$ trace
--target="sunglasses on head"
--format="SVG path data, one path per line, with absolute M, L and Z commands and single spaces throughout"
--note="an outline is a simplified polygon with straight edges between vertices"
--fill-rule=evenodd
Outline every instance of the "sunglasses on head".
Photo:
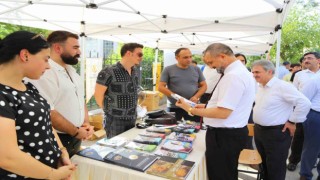
M 37 34 L 35 35 L 30 39 L 32 40 L 36 39 L 40 37 L 42 39 L 46 41 L 46 38 L 41 34 Z

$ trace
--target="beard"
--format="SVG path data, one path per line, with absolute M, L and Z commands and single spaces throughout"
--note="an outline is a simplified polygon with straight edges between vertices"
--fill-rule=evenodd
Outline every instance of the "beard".
M 217 67 L 216 70 L 218 73 L 223 74 L 225 69 L 226 68 L 221 67 Z
M 64 53 L 62 55 L 61 53 L 61 58 L 63 61 L 65 63 L 69 65 L 76 65 L 78 62 L 78 58 L 81 56 L 78 54 L 74 56 L 70 56 L 72 55 Z

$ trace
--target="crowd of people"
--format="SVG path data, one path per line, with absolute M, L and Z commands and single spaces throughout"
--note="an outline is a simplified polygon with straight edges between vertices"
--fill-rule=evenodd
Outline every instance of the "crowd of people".
M 191 49 L 181 47 L 175 51 L 176 64 L 164 68 L 160 78 L 159 91 L 168 97 L 167 111 L 174 112 L 177 120 L 183 119 L 198 122 L 203 121 L 207 128 L 205 141 L 207 172 L 210 180 L 238 180 L 238 161 L 240 153 L 244 148 L 253 148 L 252 139 L 248 139 L 247 123 L 254 123 L 254 143 L 262 159 L 263 178 L 267 180 L 284 180 L 287 170 L 294 171 L 301 160 L 300 179 L 312 180 L 312 170 L 320 153 L 320 102 L 320 73 L 319 68 L 320 54 L 316 52 L 307 52 L 300 60 L 301 64 L 290 64 L 287 60 L 279 67 L 277 74 L 273 62 L 266 60 L 256 60 L 250 68 L 245 67 L 248 61 L 245 55 L 240 53 L 235 54 L 229 46 L 219 43 L 212 43 L 203 52 L 203 61 L 205 65 L 201 69 L 192 59 Z M 42 35 L 24 31 L 17 31 L 9 35 L 0 42 L 0 179 L 69 179 L 76 167 L 69 158 L 78 152 L 82 141 L 90 138 L 94 132 L 93 127 L 89 123 L 88 111 L 84 101 L 84 89 L 80 77 L 72 66 L 78 63 L 78 59 L 81 55 L 78 35 L 67 31 L 54 31 L 46 39 Z M 136 43 L 126 43 L 120 50 L 121 60 L 115 64 L 104 68 L 99 73 L 96 83 L 94 96 L 98 105 L 104 112 L 104 126 L 108 139 L 134 127 L 136 123 L 139 81 L 137 67 L 143 59 L 143 45 Z M 193 102 L 194 106 L 184 100 L 173 98 L 173 94 L 177 94 Z M 286 163 L 291 145 L 291 152 L 288 166 Z M 318 173 L 320 173 L 320 164 L 317 164 Z

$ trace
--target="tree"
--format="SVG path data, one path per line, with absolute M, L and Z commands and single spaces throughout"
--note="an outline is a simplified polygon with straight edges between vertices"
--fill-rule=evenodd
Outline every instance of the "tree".
M 282 61 L 288 61 L 292 63 L 298 63 L 301 56 L 305 53 L 309 51 L 315 51 L 320 49 L 320 22 L 319 7 L 319 3 L 314 0 L 310 0 L 308 1 L 298 1 L 292 8 L 282 28 L 281 47 L 280 57 Z M 272 59 L 275 59 L 276 53 L 276 44 L 275 42 L 272 48 L 271 47 L 270 55 Z
M 0 22 L 0 29 L 1 29 L 0 33 L 0 37 L 1 39 L 8 35 L 9 34 L 13 32 L 23 30 L 31 32 L 38 34 L 43 34 L 46 38 L 47 36 L 51 31 L 43 29 L 29 27 L 18 25 L 3 23 Z

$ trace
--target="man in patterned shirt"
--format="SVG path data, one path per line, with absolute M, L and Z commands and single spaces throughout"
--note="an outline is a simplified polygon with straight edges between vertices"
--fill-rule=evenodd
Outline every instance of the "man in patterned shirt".
M 103 109 L 105 114 L 104 121 L 104 127 L 107 133 L 108 138 L 113 137 L 134 127 L 137 115 L 136 111 L 137 101 L 138 77 L 138 69 L 134 66 L 139 64 L 142 61 L 143 53 L 142 54 L 143 45 L 135 43 L 129 43 L 123 45 L 120 52 L 122 59 L 117 63 L 113 65 L 107 67 L 100 71 L 96 83 L 95 92 L 94 94 L 97 104 Z

